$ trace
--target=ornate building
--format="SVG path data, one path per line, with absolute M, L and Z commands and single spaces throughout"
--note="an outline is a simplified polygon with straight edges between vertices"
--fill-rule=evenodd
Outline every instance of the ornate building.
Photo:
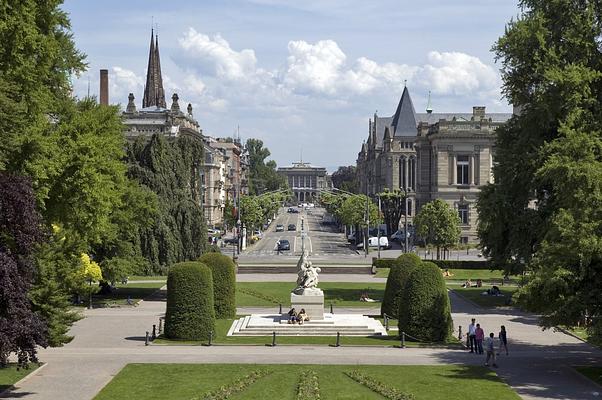
M 303 202 L 308 202 L 315 201 L 319 196 L 321 191 L 328 189 L 332 189 L 332 182 L 324 167 L 313 166 L 309 163 L 300 162 L 284 167 L 279 167 L 278 172 L 286 178 L 289 186 L 293 192 L 296 201 Z
M 491 171 L 495 140 L 494 130 L 509 119 L 512 114 L 486 113 L 485 107 L 473 107 L 473 113 L 433 113 L 429 105 L 425 113 L 416 113 L 408 89 L 404 89 L 394 116 L 382 118 L 375 114 L 369 121 L 369 136 L 358 155 L 357 164 L 358 178 L 361 192 L 374 196 L 385 189 L 407 191 L 409 197 L 407 211 L 410 220 L 423 205 L 437 198 L 443 199 L 458 212 L 462 231 L 461 242 L 475 242 L 477 221 L 476 200 L 480 187 L 493 179 Z

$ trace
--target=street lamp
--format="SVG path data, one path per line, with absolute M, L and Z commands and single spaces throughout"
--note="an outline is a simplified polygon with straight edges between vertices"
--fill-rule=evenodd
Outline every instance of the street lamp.
M 404 217 L 404 226 L 405 246 L 405 253 L 408 253 L 408 224 L 407 220 L 408 214 L 408 200 L 407 187 L 404 187 L 404 200 L 405 204 Z
M 381 236 L 380 231 L 380 226 L 377 226 L 377 237 L 378 245 L 377 243 L 378 251 L 378 259 L 382 258 L 381 257 L 381 251 L 380 240 Z M 377 196 L 378 200 L 378 206 L 379 216 L 380 218 L 381 210 L 381 199 L 379 195 Z

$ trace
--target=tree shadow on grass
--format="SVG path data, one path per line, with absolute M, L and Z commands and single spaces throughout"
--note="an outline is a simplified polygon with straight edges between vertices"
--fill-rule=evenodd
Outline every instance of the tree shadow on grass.
M 0 399 L 12 399 L 25 398 L 37 394 L 33 392 L 23 392 L 17 393 L 14 391 L 18 390 L 11 385 L 0 385 Z
M 382 301 L 384 294 L 384 288 L 381 289 L 377 288 L 372 288 L 367 286 L 364 288 L 323 288 L 325 295 L 325 302 L 330 302 L 335 303 L 345 301 L 355 301 L 359 303 L 362 293 L 366 293 L 368 297 L 375 300 Z M 372 304 L 379 304 L 377 303 L 366 303 L 367 305 Z

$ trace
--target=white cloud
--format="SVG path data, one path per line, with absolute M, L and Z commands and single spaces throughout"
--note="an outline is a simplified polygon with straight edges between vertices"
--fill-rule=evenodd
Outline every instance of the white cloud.
M 255 73 L 256 65 L 257 62 L 254 51 L 250 49 L 244 49 L 240 51 L 236 51 L 232 49 L 227 41 L 218 34 L 211 37 L 207 35 L 197 32 L 194 28 L 189 28 L 182 38 L 179 39 L 179 43 L 186 57 L 195 62 L 202 72 L 214 75 L 221 79 L 232 80 L 242 80 Z
M 202 95 L 205 90 L 206 86 L 204 82 L 202 80 L 195 76 L 191 74 L 190 74 L 185 78 L 185 82 L 187 86 L 188 91 L 192 93 L 190 94 Z
M 480 92 L 486 92 L 497 88 L 499 93 L 500 81 L 499 74 L 490 66 L 485 64 L 478 58 L 464 53 L 456 52 L 443 52 L 431 51 L 428 55 L 428 64 L 423 67 L 421 73 L 421 79 L 425 85 L 430 85 L 434 94 L 467 96 L 466 95 L 476 95 Z
M 113 66 L 109 75 L 110 98 L 114 101 L 119 102 L 126 101 L 129 93 L 137 94 L 142 92 L 144 85 L 144 78 L 132 71 L 118 66 Z

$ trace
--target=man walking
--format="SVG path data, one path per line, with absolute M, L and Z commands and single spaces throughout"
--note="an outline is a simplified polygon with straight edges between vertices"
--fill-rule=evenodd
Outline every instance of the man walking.
M 469 324 L 468 329 L 468 337 L 470 349 L 470 353 L 474 353 L 476 350 L 476 331 L 475 318 L 471 318 L 471 324 Z
M 475 351 L 479 354 L 483 354 L 483 352 L 484 330 L 480 327 L 480 324 L 476 324 L 475 336 L 476 344 L 476 349 Z
M 492 333 L 494 332 L 490 333 L 486 343 L 486 352 L 487 354 L 486 359 L 485 366 L 489 366 L 489 362 L 491 358 L 493 367 L 497 368 L 495 352 L 494 333 Z

